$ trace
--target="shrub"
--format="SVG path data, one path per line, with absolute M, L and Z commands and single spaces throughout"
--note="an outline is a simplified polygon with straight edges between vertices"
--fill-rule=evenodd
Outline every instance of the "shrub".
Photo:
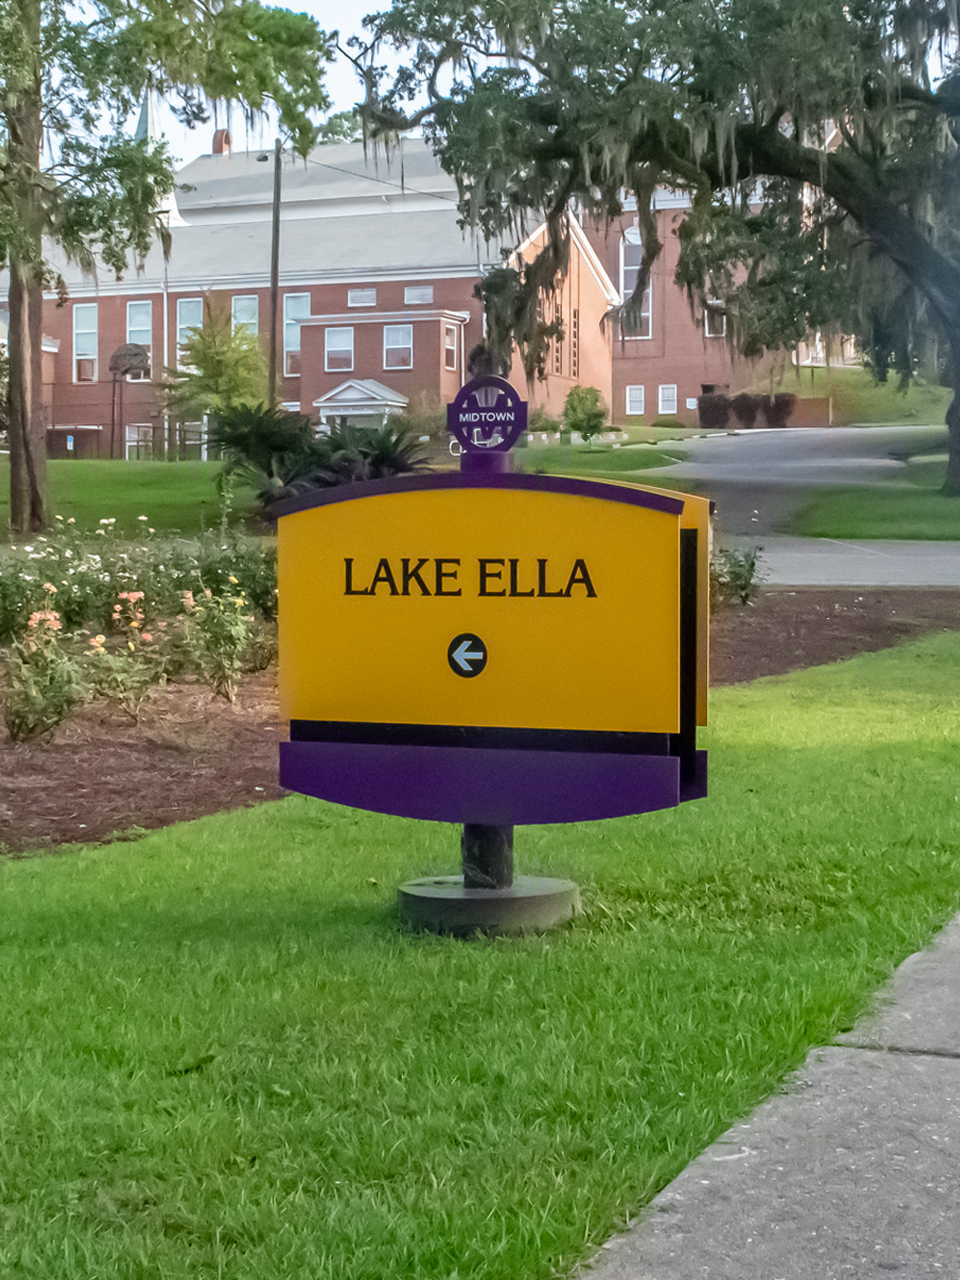
M 744 428 L 749 429 L 754 427 L 761 405 L 761 398 L 742 391 L 730 400 L 730 407 L 740 425 Z
M 249 604 L 244 595 L 218 596 L 208 590 L 195 602 L 189 599 L 187 619 L 188 644 L 195 652 L 202 674 L 213 686 L 216 693 L 234 703 L 240 675 L 247 669 L 249 652 L 253 639 L 252 625 L 255 619 L 247 613 Z
M 3 711 L 5 725 L 12 741 L 22 742 L 49 732 L 61 723 L 85 693 L 78 663 L 61 648 L 59 637 L 61 626 L 58 612 L 49 609 L 34 612 L 28 621 L 26 636 L 12 645 L 6 654 Z
M 721 608 L 736 603 L 748 605 L 758 593 L 761 583 L 758 562 L 760 546 L 745 550 L 738 550 L 734 548 L 714 548 L 710 563 L 710 602 L 712 608 Z
M 315 490 L 358 481 L 378 479 L 420 470 L 429 465 L 417 439 L 401 426 L 386 424 L 376 429 L 354 427 L 343 421 L 326 434 L 316 435 L 308 417 L 259 406 L 242 405 L 221 413 L 209 439 L 222 450 L 227 475 L 239 474 L 252 485 L 265 515 L 275 502 Z
M 577 385 L 570 389 L 565 401 L 563 413 L 563 425 L 571 432 L 579 433 L 585 444 L 602 433 L 607 419 L 607 410 L 599 391 L 593 387 L 585 387 Z
M 726 395 L 719 393 L 708 393 L 700 396 L 698 402 L 698 411 L 699 425 L 704 428 L 719 429 L 726 427 L 730 412 L 730 401 Z
M 76 526 L 62 521 L 56 533 L 15 549 L 0 562 L 0 645 L 24 636 L 30 612 L 47 607 L 49 596 L 44 584 L 55 587 L 54 599 L 65 633 L 91 626 L 95 631 L 111 633 L 115 606 L 122 593 L 143 592 L 141 607 L 148 625 L 158 617 L 169 617 L 182 611 L 183 592 L 188 590 L 198 594 L 209 588 L 214 595 L 235 595 L 233 579 L 259 617 L 270 622 L 276 615 L 276 550 L 271 544 L 233 532 L 210 531 L 191 541 L 156 539 L 145 525 L 143 541 L 126 543 L 114 537 L 108 520 L 86 539 Z
M 759 397 L 764 417 L 768 426 L 772 428 L 780 428 L 784 427 L 792 414 L 796 404 L 796 396 L 791 393 L 780 393 L 771 398 L 767 396 Z
M 164 659 L 159 651 L 127 642 L 112 652 L 105 648 L 105 636 L 99 634 L 91 640 L 91 648 L 86 656 L 85 674 L 93 697 L 113 702 L 138 723 L 142 704 L 150 688 L 164 679 Z

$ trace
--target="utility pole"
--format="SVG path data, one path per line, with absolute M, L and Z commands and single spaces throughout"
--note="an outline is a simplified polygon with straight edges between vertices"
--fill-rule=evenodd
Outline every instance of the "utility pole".
M 281 194 L 282 152 L 281 138 L 277 138 L 275 143 L 274 158 L 274 178 L 272 212 L 271 273 L 271 293 L 268 384 L 268 395 L 270 408 L 277 407 L 279 292 L 278 286 Z M 269 154 L 263 154 L 257 157 L 258 161 L 265 161 L 269 159 Z

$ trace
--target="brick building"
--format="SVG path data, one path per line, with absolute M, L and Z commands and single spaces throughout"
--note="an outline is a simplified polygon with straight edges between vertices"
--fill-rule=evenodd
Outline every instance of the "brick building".
M 509 251 L 531 258 L 542 241 L 542 227 L 519 246 L 483 242 L 458 226 L 455 186 L 421 140 L 407 139 L 388 158 L 352 143 L 318 148 L 305 160 L 285 155 L 282 176 L 278 340 L 281 401 L 321 422 L 337 417 L 372 423 L 408 408 L 434 409 L 450 400 L 465 379 L 465 357 L 483 335 L 483 317 L 473 287 Z M 274 155 L 231 151 L 229 133 L 219 130 L 212 151 L 180 170 L 178 195 L 167 214 L 173 245 L 167 261 L 156 244 L 142 269 L 118 280 L 106 269 L 87 277 L 73 264 L 59 262 L 70 296 L 62 307 L 51 294 L 44 324 L 45 398 L 51 456 L 200 456 L 202 425 L 165 421 L 157 386 L 190 328 L 202 323 L 205 298 L 268 343 Z M 696 399 L 705 389 L 727 389 L 733 375 L 720 317 L 695 315 L 672 281 L 678 243 L 673 233 L 686 208 L 686 198 L 662 191 L 657 197 L 663 253 L 654 268 L 640 337 L 622 338 L 600 321 L 635 281 L 640 249 L 636 217 L 629 208 L 613 228 L 574 226 L 570 267 L 552 305 L 565 326 L 563 338 L 552 345 L 545 381 L 526 389 L 532 405 L 559 415 L 568 390 L 577 383 L 598 387 L 616 423 L 696 419 Z M 139 344 L 148 352 L 148 368 L 128 375 L 110 371 L 111 357 L 123 344 Z M 523 388 L 523 374 L 515 368 L 511 379 Z

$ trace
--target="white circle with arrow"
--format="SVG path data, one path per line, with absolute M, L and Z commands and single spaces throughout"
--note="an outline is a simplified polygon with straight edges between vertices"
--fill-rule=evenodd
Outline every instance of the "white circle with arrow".
M 474 633 L 460 633 L 448 645 L 447 657 L 451 670 L 457 675 L 463 678 L 471 678 L 480 674 L 486 666 L 488 655 L 485 643 Z

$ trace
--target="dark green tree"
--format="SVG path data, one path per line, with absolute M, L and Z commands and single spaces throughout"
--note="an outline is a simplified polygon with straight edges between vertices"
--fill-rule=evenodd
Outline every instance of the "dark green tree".
M 359 112 L 354 108 L 332 114 L 319 128 L 317 142 L 321 145 L 361 141 L 363 137 L 363 121 Z
M 233 327 L 229 304 L 215 304 L 205 297 L 203 311 L 204 325 L 188 331 L 187 340 L 178 351 L 178 367 L 167 370 L 164 388 L 164 404 L 171 416 L 180 421 L 194 422 L 206 417 L 213 419 L 228 409 L 241 405 L 258 405 L 267 397 L 267 376 L 264 358 L 258 338 L 243 325 Z
M 42 529 L 47 521 L 45 427 L 41 410 L 41 317 L 44 289 L 64 287 L 48 255 L 52 245 L 86 266 L 98 255 L 119 274 L 144 256 L 159 225 L 156 209 L 175 184 L 167 148 L 131 139 L 121 132 L 122 124 L 148 87 L 165 95 L 188 125 L 204 120 L 208 102 L 239 103 L 252 116 L 272 102 L 297 149 L 305 154 L 317 137 L 311 114 L 329 106 L 322 85 L 324 65 L 331 56 L 331 42 L 310 17 L 262 6 L 257 0 L 88 0 L 78 7 L 63 0 L 0 0 L 0 263 L 9 269 L 11 524 L 15 532 Z
M 373 131 L 422 127 L 459 185 L 463 218 L 492 238 L 545 218 L 550 238 L 538 261 L 518 271 L 513 291 L 498 283 L 498 296 L 511 302 L 506 325 L 531 372 L 542 354 L 535 300 L 550 288 L 565 262 L 569 213 L 602 221 L 620 214 L 626 195 L 636 196 L 644 256 L 635 292 L 616 319 L 628 331 L 635 324 L 651 266 L 661 251 L 652 205 L 654 190 L 662 184 L 690 192 L 693 208 L 684 232 L 679 277 L 703 301 L 719 297 L 726 303 L 731 337 L 747 351 L 790 343 L 816 327 L 855 327 L 878 361 L 910 374 L 919 336 L 935 327 L 955 394 L 960 386 L 960 75 L 955 62 L 960 14 L 955 0 L 733 0 L 559 0 L 468 0 L 395 0 L 393 9 L 368 20 L 366 120 Z M 960 400 L 956 395 L 946 417 L 951 439 L 946 490 L 960 495 Z M 379 50 L 403 49 L 408 64 L 391 83 L 376 69 Z M 929 69 L 935 57 L 946 72 L 936 88 Z
M 602 433 L 607 419 L 607 409 L 597 388 L 578 386 L 571 388 L 565 400 L 563 415 L 563 423 L 570 431 L 579 433 L 585 443 L 589 444 L 590 440 Z

